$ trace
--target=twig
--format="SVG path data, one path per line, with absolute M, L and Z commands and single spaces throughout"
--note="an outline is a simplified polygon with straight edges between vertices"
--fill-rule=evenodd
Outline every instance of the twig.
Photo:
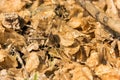
M 109 17 L 103 12 L 102 12 L 95 7 L 90 1 L 91 0 L 78 0 L 81 6 L 85 9 L 96 19 L 103 24 L 107 26 L 114 31 L 120 34 L 120 21 Z

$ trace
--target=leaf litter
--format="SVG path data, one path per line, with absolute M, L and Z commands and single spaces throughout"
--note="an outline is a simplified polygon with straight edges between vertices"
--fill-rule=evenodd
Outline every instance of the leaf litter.
M 83 1 L 81 0 L 1 0 L 0 3 L 0 60 L 0 80 L 119 80 L 120 78 L 120 39 L 118 33 L 110 29 L 105 25 L 100 22 L 89 14 L 89 12 L 80 5 L 78 1 Z M 119 7 L 120 1 L 118 0 L 91 0 L 91 3 L 99 10 L 106 14 L 110 17 L 119 20 L 119 13 L 120 5 Z

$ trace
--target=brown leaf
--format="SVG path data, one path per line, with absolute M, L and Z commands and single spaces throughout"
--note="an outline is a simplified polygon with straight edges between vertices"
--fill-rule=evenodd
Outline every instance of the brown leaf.
M 31 72 L 37 69 L 39 65 L 40 61 L 39 63 L 39 58 L 36 52 L 33 52 L 29 53 L 29 55 L 27 59 L 26 58 L 26 63 L 25 67 L 27 71 L 27 72 Z
M 82 22 L 81 18 L 77 17 L 72 17 L 68 23 L 68 25 L 72 27 L 73 28 L 79 28 L 80 27 Z
M 64 49 L 64 53 L 71 56 L 75 54 L 79 51 L 80 47 L 79 43 L 77 43 L 73 44 L 73 45 L 69 47 L 65 47 Z
M 3 0 L 1 1 L 0 2 L 0 11 L 5 12 L 12 12 L 21 10 L 25 4 L 24 0 L 23 2 L 20 0 L 15 1 L 17 0 Z
M 107 8 L 106 12 L 108 16 L 109 16 L 115 19 L 116 18 L 118 18 L 118 10 L 117 10 L 113 0 L 106 0 Z
M 82 35 L 84 34 L 82 34 L 78 31 L 73 29 L 66 25 L 63 27 L 61 27 L 61 32 L 59 34 L 61 42 L 60 41 L 61 45 L 66 46 L 71 46 L 75 41 L 74 42 L 75 38 L 76 38 Z
M 115 0 L 115 3 L 118 9 L 120 9 L 120 1 L 119 0 Z
M 112 36 L 112 34 L 111 34 L 106 30 L 104 30 L 103 25 L 102 25 L 99 23 L 97 23 L 95 31 L 95 38 L 98 40 L 102 40 L 102 41 L 106 39 L 112 39 L 111 35 Z
M 38 50 L 39 48 L 39 44 L 36 42 L 29 44 L 27 48 L 27 49 L 29 52 L 33 50 Z
M 100 77 L 101 77 L 102 80 L 119 80 L 120 78 L 119 69 L 115 68 L 113 68 L 109 65 L 102 65 L 98 66 L 95 70 L 95 74 L 96 74 Z
M 99 66 L 99 54 L 96 52 L 91 52 L 90 57 L 87 59 L 86 64 L 87 65 L 92 69 L 94 69 L 98 64 Z
M 16 56 L 9 55 L 9 54 L 8 50 L 5 50 L 1 49 L 0 52 L 1 59 L 0 60 L 0 69 L 8 68 L 17 67 L 18 66 L 16 58 Z

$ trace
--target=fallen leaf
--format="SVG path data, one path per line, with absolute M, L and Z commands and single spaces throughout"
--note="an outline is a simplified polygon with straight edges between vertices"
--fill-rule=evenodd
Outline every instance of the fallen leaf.
M 87 65 L 92 69 L 93 69 L 97 66 L 99 65 L 99 54 L 96 52 L 91 52 L 90 57 L 87 59 L 86 64 Z
M 72 27 L 73 28 L 80 28 L 81 24 L 81 20 L 82 21 L 79 17 L 73 17 L 73 19 L 72 17 L 68 23 L 68 25 Z
M 29 55 L 27 59 L 26 58 L 26 63 L 25 67 L 27 71 L 27 72 L 31 72 L 37 69 L 39 65 L 40 61 L 39 63 L 39 58 L 36 52 L 33 52 L 29 53 Z M 34 61 L 34 65 L 33 63 Z

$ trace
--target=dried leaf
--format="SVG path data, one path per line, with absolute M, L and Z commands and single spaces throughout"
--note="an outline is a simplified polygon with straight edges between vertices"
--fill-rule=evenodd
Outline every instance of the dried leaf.
M 112 39 L 112 34 L 110 34 L 107 30 L 105 31 L 103 27 L 104 26 L 99 23 L 97 23 L 95 31 L 95 38 L 98 40 L 102 40 L 102 41 L 106 39 Z
M 0 51 L 1 55 L 0 53 L 1 57 L 0 66 L 0 69 L 10 68 L 14 67 L 14 68 L 18 66 L 16 58 L 16 56 L 9 55 L 9 54 L 8 50 L 5 50 L 1 49 Z
M 36 42 L 29 44 L 27 48 L 27 49 L 29 52 L 33 50 L 38 50 L 39 48 L 39 46 L 37 42 Z
M 118 18 L 118 12 L 115 5 L 114 6 L 114 1 L 112 0 L 106 0 L 107 8 L 106 12 L 108 15 L 109 16 L 114 18 Z
M 97 67 L 95 71 L 96 74 L 101 77 L 102 80 L 119 80 L 120 78 L 119 70 L 115 68 L 113 68 L 108 65 L 101 65 Z
M 66 46 L 70 46 L 75 42 L 75 38 L 79 37 L 80 36 L 84 34 L 82 34 L 78 31 L 71 28 L 67 26 L 63 26 L 65 27 L 61 27 L 60 31 L 61 29 L 61 33 L 59 33 L 60 38 L 61 42 L 60 41 L 61 45 Z
M 20 0 L 15 1 L 17 0 L 1 0 L 0 3 L 0 11 L 3 12 L 12 12 L 21 10 L 25 4 L 24 0 L 23 2 Z
M 80 44 L 79 46 L 76 42 L 76 44 L 73 44 L 72 46 L 64 48 L 64 53 L 71 56 L 75 54 L 79 51 L 80 47 Z
M 95 66 L 99 65 L 99 54 L 96 52 L 91 52 L 90 57 L 87 59 L 86 64 L 87 65 L 91 68 L 91 69 L 97 67 Z
M 26 64 L 25 67 L 28 73 L 29 72 L 36 70 L 38 68 L 40 61 L 39 63 L 39 58 L 36 52 L 31 52 L 26 60 Z M 33 63 L 34 61 L 34 65 Z
M 73 28 L 79 28 L 80 27 L 82 22 L 80 18 L 78 17 L 75 17 L 71 18 L 68 24 L 70 26 Z
M 120 1 L 119 0 L 115 0 L 115 3 L 118 9 L 120 9 Z

